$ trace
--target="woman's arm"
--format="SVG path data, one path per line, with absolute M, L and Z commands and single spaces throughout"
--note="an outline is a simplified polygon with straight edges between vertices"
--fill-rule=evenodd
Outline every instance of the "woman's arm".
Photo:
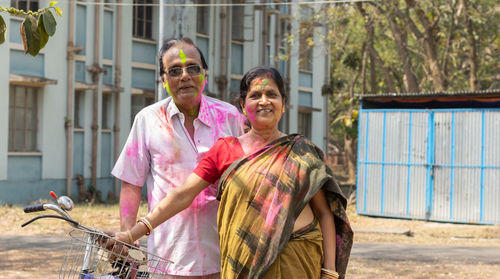
M 153 229 L 170 218 L 188 207 L 193 201 L 196 196 L 204 189 L 210 185 L 210 183 L 204 180 L 194 173 L 191 173 L 182 186 L 175 188 L 167 194 L 167 196 L 160 201 L 146 216 L 147 221 L 149 221 Z M 118 232 L 113 236 L 119 240 L 128 243 L 135 241 L 145 235 L 148 231 L 148 229 L 144 223 L 139 222 L 130 229 L 130 236 L 128 231 L 122 232 Z
M 335 265 L 336 257 L 336 231 L 335 226 L 334 217 L 327 202 L 326 197 L 323 190 L 319 190 L 312 199 L 310 203 L 316 218 L 318 219 L 322 232 L 323 238 L 323 242 L 324 260 L 323 267 L 335 271 L 336 269 Z

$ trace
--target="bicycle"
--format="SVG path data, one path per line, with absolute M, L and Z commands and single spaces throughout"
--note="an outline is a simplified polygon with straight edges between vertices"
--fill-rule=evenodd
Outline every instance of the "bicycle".
M 58 203 L 46 203 L 24 206 L 24 213 L 29 213 L 50 210 L 57 212 L 60 215 L 52 215 L 48 214 L 35 217 L 20 226 L 24 227 L 39 219 L 48 218 L 63 219 L 75 228 L 69 232 L 71 242 L 64 258 L 59 274 L 59 278 L 64 279 L 130 279 L 163 278 L 167 273 L 169 266 L 172 262 L 150 253 L 143 249 L 114 239 L 103 232 L 83 225 L 72 219 L 68 212 L 74 208 L 74 203 L 69 197 L 65 196 L 58 197 L 54 192 L 50 192 L 51 197 Z M 111 250 L 104 247 L 112 247 Z

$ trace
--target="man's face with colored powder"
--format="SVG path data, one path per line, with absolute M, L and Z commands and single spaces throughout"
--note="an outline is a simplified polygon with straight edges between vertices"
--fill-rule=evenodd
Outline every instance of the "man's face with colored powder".
M 163 66 L 164 64 L 166 74 L 162 75 L 162 82 L 169 95 L 173 97 L 174 101 L 181 111 L 186 110 L 192 111 L 194 107 L 198 107 L 201 100 L 201 93 L 203 92 L 205 84 L 205 71 L 202 67 L 201 57 L 195 47 L 189 44 L 180 44 L 169 48 L 163 57 Z

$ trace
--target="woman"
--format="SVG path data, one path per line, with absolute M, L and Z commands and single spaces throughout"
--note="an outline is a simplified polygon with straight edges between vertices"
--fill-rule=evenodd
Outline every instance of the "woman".
M 222 138 L 207 152 L 198 166 L 183 185 L 170 193 L 129 231 L 116 233 L 115 238 L 130 243 L 153 230 L 158 225 L 189 206 L 195 197 L 204 189 L 219 179 L 218 196 L 220 203 L 218 215 L 218 225 L 221 255 L 221 278 L 331 278 L 344 277 L 352 241 L 352 234 L 345 211 L 346 201 L 323 160 L 323 152 L 300 135 L 286 135 L 278 130 L 278 124 L 285 109 L 286 99 L 283 81 L 278 71 L 273 68 L 260 66 L 252 69 L 244 75 L 240 87 L 240 104 L 251 125 L 250 130 L 242 136 Z

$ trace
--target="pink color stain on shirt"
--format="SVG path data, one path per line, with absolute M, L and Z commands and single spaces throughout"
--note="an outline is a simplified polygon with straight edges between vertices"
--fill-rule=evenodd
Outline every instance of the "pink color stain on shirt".
M 212 129 L 212 133 L 214 134 L 214 138 L 218 139 L 219 137 L 220 131 L 222 127 L 227 126 L 226 123 L 228 117 L 227 112 L 224 111 L 220 109 L 217 108 L 221 106 L 218 104 L 214 104 L 212 105 L 208 105 L 208 109 L 216 112 L 215 117 L 215 122 L 217 126 L 216 129 Z
M 133 142 L 129 147 L 126 152 L 127 156 L 133 158 L 137 158 L 138 154 L 138 144 L 137 142 Z
M 169 118 L 167 116 L 167 111 L 164 109 L 166 108 L 162 106 L 160 109 L 159 114 L 160 122 L 159 120 L 158 125 L 160 129 L 164 129 L 165 127 L 165 130 L 169 136 L 169 137 L 174 138 L 173 133 L 173 128 L 170 124 Z M 171 109 L 172 108 L 169 108 L 169 112 Z

